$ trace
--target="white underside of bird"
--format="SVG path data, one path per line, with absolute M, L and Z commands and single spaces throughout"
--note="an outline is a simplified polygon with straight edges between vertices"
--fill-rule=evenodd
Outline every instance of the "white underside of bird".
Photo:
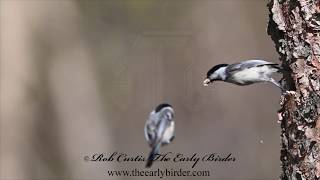
M 247 82 L 259 82 L 268 81 L 270 80 L 270 76 L 278 70 L 274 68 L 270 68 L 266 66 L 262 66 L 260 67 L 254 67 L 242 70 L 233 74 L 232 79 L 236 80 L 239 83 L 244 84 Z

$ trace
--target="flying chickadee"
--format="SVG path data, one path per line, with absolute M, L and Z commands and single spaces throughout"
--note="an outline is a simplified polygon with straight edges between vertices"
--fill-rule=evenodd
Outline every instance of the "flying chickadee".
M 248 85 L 259 82 L 270 82 L 277 86 L 283 91 L 284 91 L 281 85 L 275 80 L 271 76 L 273 73 L 282 71 L 281 67 L 278 64 L 261 60 L 247 60 L 239 63 L 231 64 L 230 65 L 226 64 L 220 64 L 213 67 L 207 72 L 207 78 L 203 81 L 204 86 L 207 86 L 215 81 L 223 81 L 243 86 L 244 85 Z
M 148 143 L 152 150 L 151 151 L 148 157 L 146 167 L 151 167 L 152 164 L 154 159 L 155 159 L 156 155 L 160 153 L 160 147 L 163 145 L 169 144 L 174 138 L 174 120 L 173 122 L 174 111 L 171 105 L 165 103 L 157 106 L 156 109 L 151 112 L 148 119 L 147 119 L 144 130 L 145 134 L 145 137 Z

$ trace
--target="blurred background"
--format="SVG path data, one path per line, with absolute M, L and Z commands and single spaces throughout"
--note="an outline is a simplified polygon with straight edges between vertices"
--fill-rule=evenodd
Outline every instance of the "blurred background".
M 262 59 L 279 62 L 272 40 L 266 33 L 268 19 L 267 0 L 104 0 L 86 1 L 58 0 L 0 0 L 1 84 L 1 113 L 0 180 L 36 180 L 129 179 L 141 179 L 141 177 L 109 177 L 106 170 L 120 170 L 143 169 L 146 163 L 103 163 L 85 162 L 82 157 L 96 153 L 111 153 L 115 151 L 131 154 L 146 155 L 150 152 L 143 133 L 144 123 L 150 112 L 158 103 L 167 102 L 175 107 L 176 137 L 172 144 L 161 149 L 162 152 L 172 151 L 187 154 L 219 153 L 224 154 L 232 153 L 236 158 L 235 163 L 199 163 L 195 170 L 210 170 L 210 177 L 189 177 L 185 179 L 248 180 L 261 180 L 278 179 L 280 171 L 280 142 L 279 137 L 280 131 L 276 113 L 279 108 L 280 90 L 272 85 L 263 83 L 244 87 L 218 82 L 213 86 L 203 88 L 202 83 L 208 70 L 214 65 L 220 63 L 232 63 L 247 59 Z M 155 163 L 153 168 L 190 168 L 190 164 L 168 163 Z M 166 177 L 166 179 L 178 179 L 182 177 Z

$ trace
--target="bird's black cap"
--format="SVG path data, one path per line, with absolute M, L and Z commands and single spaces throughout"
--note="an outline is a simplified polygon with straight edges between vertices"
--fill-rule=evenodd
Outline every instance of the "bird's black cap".
M 225 67 L 229 65 L 227 64 L 219 64 L 215 66 L 210 69 L 207 73 L 207 77 L 208 77 L 212 74 L 217 70 L 222 67 Z
M 160 104 L 156 107 L 155 112 L 159 112 L 162 108 L 169 107 L 173 107 L 171 105 L 166 103 L 161 103 L 163 104 Z

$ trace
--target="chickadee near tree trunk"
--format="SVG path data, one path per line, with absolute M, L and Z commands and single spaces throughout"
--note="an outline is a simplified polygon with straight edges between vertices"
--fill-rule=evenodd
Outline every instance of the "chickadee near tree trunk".
M 207 86 L 215 81 L 222 81 L 231 83 L 242 86 L 260 82 L 270 82 L 277 86 L 283 91 L 284 91 L 283 87 L 275 80 L 270 76 L 274 73 L 279 73 L 283 71 L 279 64 L 274 63 L 262 60 L 247 60 L 239 63 L 231 64 L 230 65 L 226 64 L 220 64 L 213 67 L 207 72 L 207 76 L 203 83 L 205 87 Z

